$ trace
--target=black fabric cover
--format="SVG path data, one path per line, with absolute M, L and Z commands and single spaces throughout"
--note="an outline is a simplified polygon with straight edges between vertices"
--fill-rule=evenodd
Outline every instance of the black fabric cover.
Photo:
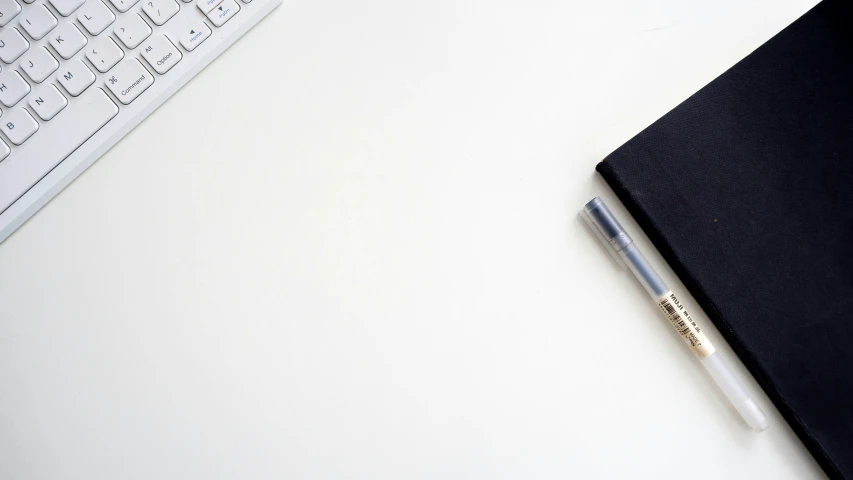
M 609 156 L 597 168 L 698 301 L 830 477 L 853 479 L 853 4 L 840 0 L 826 0 Z

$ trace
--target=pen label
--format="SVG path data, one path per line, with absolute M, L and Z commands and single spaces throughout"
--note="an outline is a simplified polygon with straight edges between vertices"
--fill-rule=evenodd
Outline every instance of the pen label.
M 715 349 L 692 318 L 685 307 L 671 291 L 658 299 L 658 304 L 663 314 L 671 324 L 685 340 L 696 355 L 701 358 L 707 357 L 714 353 Z

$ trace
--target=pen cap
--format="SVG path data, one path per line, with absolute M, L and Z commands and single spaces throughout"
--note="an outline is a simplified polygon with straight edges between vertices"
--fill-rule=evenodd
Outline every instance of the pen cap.
M 580 210 L 579 215 L 585 222 L 605 249 L 611 256 L 619 268 L 623 270 L 627 269 L 627 265 L 618 253 L 618 250 L 614 249 L 610 242 L 610 238 L 607 238 L 597 222 L 589 212 L 588 208 L 592 203 L 597 201 L 604 205 L 597 196 L 593 201 L 589 202 L 584 208 Z M 618 221 L 610 215 L 614 222 L 618 225 Z M 608 209 L 607 213 L 610 213 Z
M 585 205 L 582 211 L 585 215 L 589 223 L 600 237 L 604 239 L 608 248 L 617 253 L 633 242 L 631 238 L 624 229 L 606 205 L 599 197 L 596 197 Z

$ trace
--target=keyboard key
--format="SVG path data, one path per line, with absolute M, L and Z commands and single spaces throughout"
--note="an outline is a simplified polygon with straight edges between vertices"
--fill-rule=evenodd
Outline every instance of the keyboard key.
M 2 120 L 0 120 L 0 128 L 6 135 L 9 140 L 15 145 L 21 145 L 37 131 L 39 126 L 35 119 L 23 108 L 14 108 L 8 112 L 8 115 L 4 115 Z
M 114 31 L 116 35 L 124 44 L 128 49 L 132 49 L 137 46 L 151 34 L 152 30 L 138 13 L 132 13 L 119 20 L 114 27 Z
M 58 72 L 57 79 L 70 95 L 75 97 L 79 95 L 95 82 L 96 78 L 95 74 L 88 68 L 82 60 L 74 60 L 64 64 L 62 69 Z
M 12 63 L 29 48 L 29 43 L 16 28 L 12 27 L 0 30 L 0 60 L 6 63 Z
M 57 20 L 42 3 L 27 9 L 29 10 L 23 13 L 19 23 L 34 40 L 38 40 L 42 38 L 58 24 Z
M 52 33 L 49 42 L 63 59 L 69 59 L 83 48 L 87 44 L 87 39 L 73 23 L 64 23 Z
M 22 58 L 20 62 L 20 66 L 35 83 L 40 83 L 58 68 L 59 64 L 57 60 L 53 57 L 45 47 L 40 47 L 35 49 Z
M 11 150 L 6 143 L 1 140 L 0 141 L 0 160 L 2 160 L 8 156 L 10 154 Z
M 155 25 L 160 26 L 164 24 L 176 14 L 178 13 L 180 6 L 173 0 L 145 0 L 142 9 Z
M 0 73 L 0 102 L 7 107 L 12 107 L 27 95 L 30 91 L 30 86 L 17 71 L 11 70 L 6 72 Z
M 224 0 L 197 0 L 196 3 L 197 6 L 202 13 L 206 15 L 222 2 Z
M 49 0 L 51 4 L 62 16 L 67 17 L 85 3 L 85 0 Z
M 30 106 L 42 120 L 47 121 L 51 120 L 54 116 L 67 106 L 68 101 L 54 85 L 49 83 L 42 86 L 30 97 L 28 102 Z
M 108 26 L 114 22 L 115 16 L 109 8 L 101 0 L 89 0 L 80 10 L 77 16 L 78 20 L 91 35 L 96 36 L 103 32 Z
M 211 32 L 210 28 L 203 22 L 199 21 L 190 29 L 181 35 L 180 42 L 187 51 L 191 51 L 195 48 L 210 36 Z
M 240 9 L 239 4 L 234 0 L 223 0 L 220 4 L 207 14 L 208 19 L 212 22 L 214 26 L 219 27 L 221 26 L 233 17 Z
M 140 0 L 109 0 L 117 10 L 122 13 L 126 12 L 130 8 Z
M 86 52 L 86 56 L 99 72 L 104 73 L 114 66 L 124 57 L 124 53 L 121 49 L 109 36 L 95 39 Z
M 29 142 L 16 152 L 25 156 L 27 162 L 0 162 L 0 211 L 4 210 L 58 164 L 118 114 L 118 106 L 99 88 L 93 88 L 79 97 L 75 103 L 69 106 L 68 110 L 51 121 L 51 132 L 63 132 L 43 141 Z M 5 118 L 0 117 L 0 130 L 6 130 L 2 126 Z
M 129 104 L 154 83 L 154 78 L 136 58 L 128 58 L 121 62 L 106 80 L 105 84 L 119 100 L 122 104 L 127 105 Z
M 143 57 L 158 74 L 164 74 L 182 59 L 182 54 L 167 37 L 161 34 L 156 34 L 144 43 L 141 52 Z
M 21 12 L 22 8 L 15 0 L 0 0 L 0 26 L 4 26 Z

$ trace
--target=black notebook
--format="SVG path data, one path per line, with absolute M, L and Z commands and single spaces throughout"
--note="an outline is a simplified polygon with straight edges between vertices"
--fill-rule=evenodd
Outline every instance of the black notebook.
M 842 0 L 828 0 L 821 3 L 760 48 L 607 157 L 597 168 L 664 256 L 829 476 L 853 480 L 853 4 Z

